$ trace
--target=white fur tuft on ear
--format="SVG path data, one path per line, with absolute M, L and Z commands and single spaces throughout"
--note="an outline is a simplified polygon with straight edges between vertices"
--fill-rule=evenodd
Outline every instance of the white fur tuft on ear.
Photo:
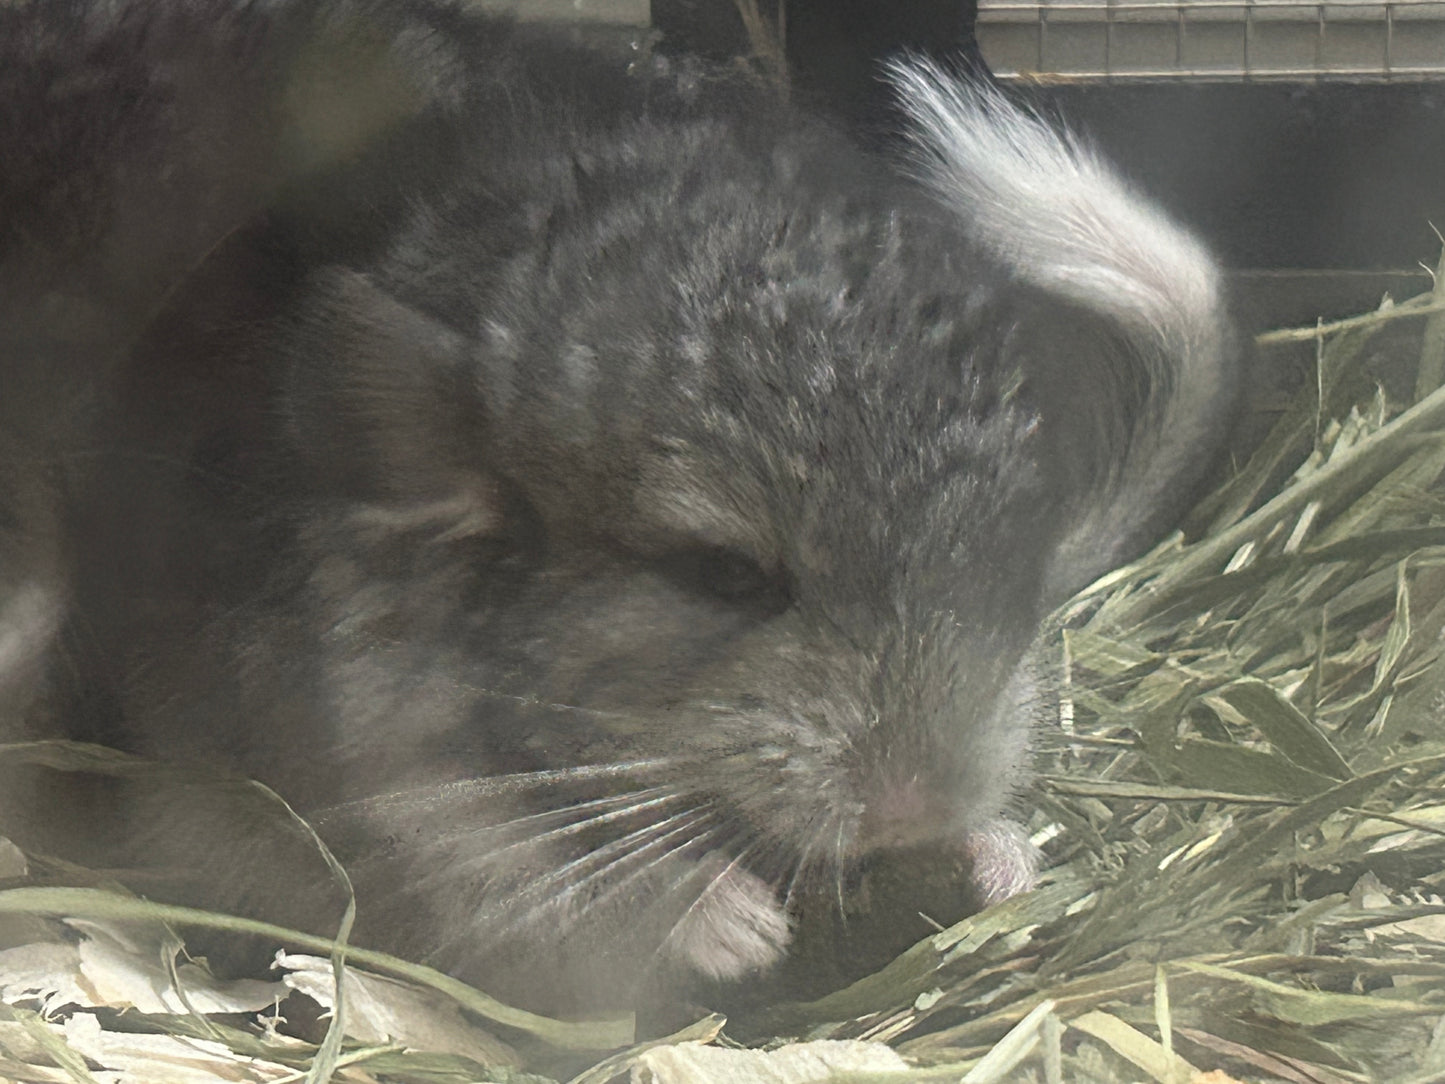
M 1062 546 L 1050 576 L 1051 585 L 1067 587 L 1107 569 L 1143 525 L 1164 493 L 1195 476 L 1194 463 L 1227 413 L 1233 387 L 1234 345 L 1224 305 L 1221 271 L 1203 245 L 1121 177 L 1088 146 L 986 83 L 955 78 L 930 61 L 915 58 L 894 62 L 888 71 L 911 124 L 917 175 L 963 223 L 974 242 L 1001 261 L 1018 280 L 1100 315 L 1116 326 L 1126 345 L 1117 370 L 1131 375 L 1119 383 L 1143 393 L 1125 459 Z
M 1187 332 L 1216 317 L 1221 288 L 1216 266 L 1201 244 L 1119 176 L 1079 139 L 1012 101 L 992 85 L 955 79 L 927 60 L 894 62 L 889 71 L 912 123 L 922 176 L 948 206 L 969 223 L 977 240 L 1001 257 L 1023 280 L 1126 322 L 1162 333 Z

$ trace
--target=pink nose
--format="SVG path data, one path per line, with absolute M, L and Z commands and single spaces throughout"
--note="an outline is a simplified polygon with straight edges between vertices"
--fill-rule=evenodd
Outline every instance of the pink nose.
M 906 780 L 885 780 L 878 785 L 866 804 L 860 826 L 859 845 L 861 851 L 911 846 L 939 837 L 947 832 L 946 804 L 917 776 Z

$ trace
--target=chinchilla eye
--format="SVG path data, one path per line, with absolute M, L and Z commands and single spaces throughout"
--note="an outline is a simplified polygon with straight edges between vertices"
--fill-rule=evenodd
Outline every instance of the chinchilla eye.
M 790 601 L 785 577 L 779 572 L 770 572 L 745 553 L 727 547 L 703 546 L 676 552 L 664 560 L 670 577 L 682 582 L 692 590 L 738 606 L 757 607 L 771 613 L 783 610 Z

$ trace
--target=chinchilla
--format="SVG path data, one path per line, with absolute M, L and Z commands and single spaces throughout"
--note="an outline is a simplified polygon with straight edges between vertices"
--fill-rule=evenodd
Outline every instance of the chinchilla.
M 872 147 L 738 71 L 597 50 L 423 0 L 121 1 L 8 8 L 5 134 L 11 205 L 31 223 L 0 249 L 0 268 L 25 296 L 85 309 L 104 332 L 76 366 L 89 406 L 46 515 L 48 604 L 65 609 L 46 703 L 54 732 L 261 779 L 309 818 L 348 864 L 358 888 L 358 941 L 413 956 L 531 1008 L 570 1013 L 760 980 L 800 952 L 837 957 L 840 979 L 926 932 L 915 911 L 945 920 L 1030 887 L 1037 860 L 1024 832 L 1030 745 L 1047 687 L 1028 650 L 1051 608 L 1161 534 L 1222 443 L 1236 363 L 1217 268 L 1204 248 L 1076 138 L 995 88 L 916 58 L 894 62 L 898 137 Z M 273 862 L 222 814 L 182 814 L 195 884 L 261 909 L 289 897 L 314 926 L 326 888 Z M 32 372 L 69 340 L 37 300 L 34 334 L 4 339 L 7 369 Z

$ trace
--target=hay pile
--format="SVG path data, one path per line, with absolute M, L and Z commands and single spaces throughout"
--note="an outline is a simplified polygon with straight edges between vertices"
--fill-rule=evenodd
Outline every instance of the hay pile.
M 630 1040 L 626 1021 L 566 1025 L 519 1013 L 426 969 L 263 926 L 149 903 L 72 875 L 67 889 L 52 863 L 0 842 L 0 1081 L 59 1082 L 335 1081 L 452 1084 L 475 1081 L 605 1080 L 1094 1081 L 1445 1081 L 1445 738 L 1445 493 L 1445 290 L 1332 326 L 1262 336 L 1260 349 L 1306 351 L 1316 372 L 1250 459 L 1192 515 L 1190 543 L 1175 538 L 1090 588 L 1061 612 L 1039 650 L 1059 680 L 1058 720 L 1041 746 L 1041 778 L 1030 828 L 1050 858 L 1043 885 L 918 944 L 882 971 L 814 1004 L 777 1006 L 741 1021 L 706 1020 L 664 1044 L 612 1054 Z M 184 956 L 178 935 L 197 924 L 245 930 L 288 946 L 273 982 L 220 983 Z M 73 748 L 28 746 L 0 752 L 93 771 L 134 771 L 127 759 Z M 333 974 L 345 970 L 340 1013 Z

